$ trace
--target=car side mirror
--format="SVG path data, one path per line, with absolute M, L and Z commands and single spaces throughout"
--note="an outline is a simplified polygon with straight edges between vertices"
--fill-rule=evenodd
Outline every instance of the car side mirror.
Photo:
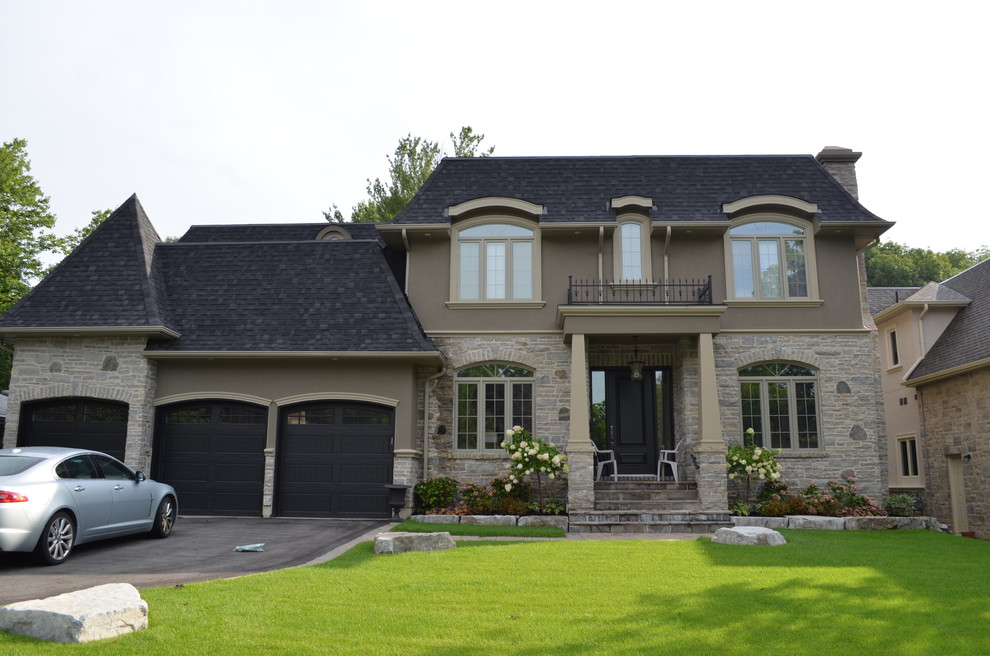
M 140 471 L 137 471 L 135 475 L 135 479 L 137 482 L 141 482 L 147 479 L 144 473 Z

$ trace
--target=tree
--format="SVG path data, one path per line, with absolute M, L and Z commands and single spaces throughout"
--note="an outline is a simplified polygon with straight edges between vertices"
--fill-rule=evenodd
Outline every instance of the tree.
M 105 209 L 91 211 L 91 219 L 89 224 L 81 228 L 76 228 L 71 234 L 61 238 L 58 243 L 59 249 L 63 255 L 68 255 L 100 225 L 108 218 L 113 211 L 112 209 Z
M 878 287 L 919 287 L 931 282 L 942 281 L 974 265 L 990 256 L 990 250 L 985 246 L 970 252 L 959 249 L 954 249 L 943 253 L 935 252 L 929 249 L 913 248 L 894 242 L 886 242 L 866 252 L 866 262 L 868 285 Z
M 27 142 L 22 139 L 15 139 L 0 147 L 0 313 L 4 312 L 25 295 L 30 288 L 32 281 L 43 275 L 45 269 L 40 258 L 42 253 L 56 251 L 59 241 L 53 231 L 56 219 L 49 209 L 49 198 L 43 194 L 39 185 L 30 174 L 31 167 L 26 151 Z
M 376 177 L 374 183 L 368 178 L 366 190 L 369 198 L 352 207 L 351 222 L 387 222 L 392 220 L 411 199 L 433 171 L 445 155 L 439 143 L 410 135 L 400 140 L 392 157 L 388 157 L 389 167 L 389 179 L 386 183 Z M 449 133 L 456 157 L 489 157 L 494 151 L 494 146 L 478 153 L 485 134 L 475 134 L 470 126 L 463 126 L 457 135 Z M 343 214 L 335 204 L 329 210 L 322 213 L 328 221 L 344 221 Z

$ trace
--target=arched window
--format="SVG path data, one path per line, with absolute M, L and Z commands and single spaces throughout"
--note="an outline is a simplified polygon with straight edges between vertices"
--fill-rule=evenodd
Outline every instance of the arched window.
M 535 299 L 534 255 L 535 229 L 509 223 L 483 223 L 457 230 L 457 296 L 459 301 L 531 301 Z
M 819 421 L 817 402 L 817 370 L 801 365 L 783 362 L 771 362 L 754 365 L 739 371 L 743 429 L 752 428 L 755 432 L 754 440 L 757 444 L 776 449 L 795 451 L 802 450 L 815 450 L 820 448 Z
M 735 299 L 778 300 L 791 299 L 809 299 L 812 295 L 809 280 L 809 254 L 811 238 L 807 229 L 795 223 L 776 220 L 763 220 L 741 224 L 730 229 L 728 235 L 730 251 L 730 272 L 732 279 L 732 294 Z
M 463 369 L 457 375 L 455 386 L 455 401 L 456 446 L 457 450 L 478 451 L 499 450 L 507 429 L 517 425 L 532 432 L 533 426 L 533 371 L 523 367 L 499 363 L 485 363 Z

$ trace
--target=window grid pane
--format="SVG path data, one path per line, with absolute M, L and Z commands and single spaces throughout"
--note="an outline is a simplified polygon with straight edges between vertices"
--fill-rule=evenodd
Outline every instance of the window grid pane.
M 506 428 L 505 416 L 506 412 L 505 383 L 485 383 L 485 414 L 484 418 L 485 434 L 484 449 L 491 449 L 500 448 L 499 445 L 503 439 Z
M 528 383 L 512 383 L 512 426 L 520 426 L 528 431 L 532 432 L 533 401 L 532 394 L 532 384 Z
M 459 297 L 464 300 L 476 300 L 480 298 L 480 273 L 481 269 L 480 256 L 480 242 L 461 242 L 459 250 L 460 264 L 460 284 Z
M 457 440 L 457 449 L 476 449 L 478 440 L 478 383 L 458 383 L 457 388 L 458 401 Z
M 777 240 L 758 240 L 760 275 L 760 294 L 762 298 L 781 298 L 780 262 L 779 253 L 779 244 Z
M 754 276 L 751 241 L 746 240 L 732 240 L 733 262 L 733 274 L 735 294 L 735 298 L 755 298 Z
M 762 416 L 761 387 L 760 383 L 756 382 L 742 382 L 741 390 L 743 430 L 751 428 L 754 430 L 754 443 L 758 445 L 763 445 L 763 420 Z
M 485 276 L 486 290 L 485 298 L 490 299 L 506 299 L 506 242 L 486 242 Z
M 805 261 L 804 242 L 800 240 L 785 240 L 785 247 L 787 270 L 788 296 L 794 298 L 808 296 L 807 275 Z
M 533 298 L 533 273 L 532 242 L 512 242 L 512 295 L 514 299 L 527 300 Z
M 795 407 L 798 435 L 798 447 L 803 448 L 814 449 L 818 448 L 818 435 L 815 386 L 814 382 L 795 382 Z
M 621 279 L 629 281 L 639 281 L 643 279 L 642 268 L 642 258 L 640 225 L 631 223 L 624 223 L 621 228 L 620 239 Z
M 770 447 L 776 449 L 787 449 L 791 447 L 791 435 L 789 401 L 789 384 L 785 382 L 767 382 L 766 385 L 770 440 Z

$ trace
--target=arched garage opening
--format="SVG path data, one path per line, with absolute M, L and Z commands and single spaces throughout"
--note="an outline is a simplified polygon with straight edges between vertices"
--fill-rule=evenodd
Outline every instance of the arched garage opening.
M 124 461 L 128 411 L 128 405 L 124 403 L 88 398 L 60 398 L 23 404 L 17 442 L 17 446 L 52 446 L 89 449 L 103 452 Z
M 266 407 L 230 401 L 212 400 L 179 403 L 158 408 L 154 466 L 155 478 L 173 486 L 177 491 L 181 513 L 192 515 L 259 516 L 262 511 L 266 438 L 268 411 Z
M 392 482 L 394 423 L 394 409 L 386 406 L 345 401 L 326 401 L 288 406 L 281 410 L 280 431 L 276 453 L 277 468 L 275 498 L 275 514 L 288 517 L 389 517 L 386 485 Z

